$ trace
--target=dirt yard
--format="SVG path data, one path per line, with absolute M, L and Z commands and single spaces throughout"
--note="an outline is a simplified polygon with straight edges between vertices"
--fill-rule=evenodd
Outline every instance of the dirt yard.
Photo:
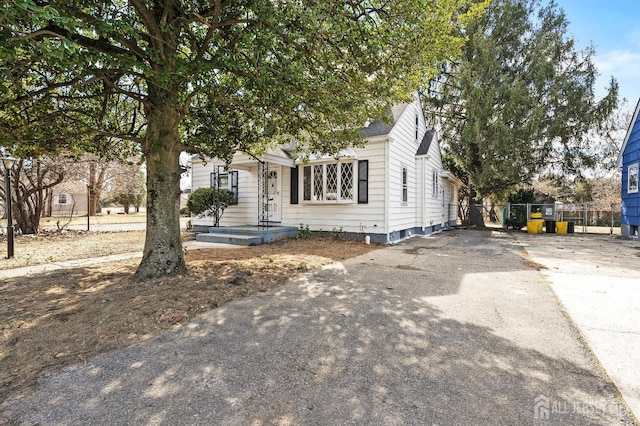
M 135 259 L 58 271 L 0 281 L 0 402 L 32 386 L 40 376 L 73 363 L 83 362 L 100 353 L 128 346 L 154 337 L 173 327 L 180 327 L 201 312 L 216 308 L 231 300 L 252 295 L 283 284 L 296 274 L 317 269 L 326 264 L 362 254 L 380 247 L 352 241 L 313 238 L 284 240 L 273 244 L 239 249 L 201 249 L 187 252 L 186 259 L 189 270 L 185 275 L 152 280 L 142 283 L 136 282 L 131 278 L 139 259 Z M 42 236 L 17 238 L 15 260 L 0 259 L 0 269 L 143 250 L 144 232 L 109 233 L 101 234 L 69 232 L 61 235 L 53 233 Z

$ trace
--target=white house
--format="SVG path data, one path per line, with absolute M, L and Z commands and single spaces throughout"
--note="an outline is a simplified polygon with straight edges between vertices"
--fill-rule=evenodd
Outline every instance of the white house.
M 53 188 L 53 193 L 51 199 L 51 214 L 54 216 L 78 216 L 87 215 L 88 204 L 87 193 L 87 187 L 82 183 L 74 181 L 66 181 Z
M 442 166 L 441 154 L 436 132 L 427 129 L 419 99 L 410 104 L 397 105 L 392 109 L 393 123 L 374 122 L 362 130 L 367 140 L 365 147 L 344 149 L 337 160 L 333 157 L 313 157 L 306 162 L 292 159 L 287 148 L 282 146 L 272 150 L 259 159 L 238 153 L 234 157 L 227 170 L 219 160 L 203 160 L 196 156 L 192 159 L 192 188 L 218 186 L 231 189 L 236 195 L 237 203 L 227 208 L 220 221 L 220 227 L 255 225 L 284 226 L 294 227 L 307 226 L 313 231 L 344 232 L 348 237 L 367 236 L 374 242 L 395 242 L 416 234 L 427 234 L 456 224 L 458 187 L 462 183 Z M 192 221 L 195 231 L 208 232 L 214 219 L 193 217 Z

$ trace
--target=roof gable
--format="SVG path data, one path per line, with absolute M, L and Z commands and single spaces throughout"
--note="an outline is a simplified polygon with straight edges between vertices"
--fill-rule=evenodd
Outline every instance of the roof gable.
M 639 119 L 640 105 L 640 99 L 636 106 L 632 121 L 630 123 L 622 145 L 620 151 L 618 159 L 617 165 L 620 169 L 623 165 L 623 160 L 624 154 L 631 136 L 634 132 L 634 128 L 638 131 L 640 124 L 638 120 Z

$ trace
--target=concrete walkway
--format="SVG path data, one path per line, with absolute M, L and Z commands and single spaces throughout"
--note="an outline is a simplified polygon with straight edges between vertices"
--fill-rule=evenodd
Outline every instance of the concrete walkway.
M 632 425 L 634 420 L 561 309 L 544 276 L 524 263 L 523 253 L 514 237 L 500 233 L 455 231 L 428 237 L 421 237 L 325 268 L 321 271 L 300 276 L 282 288 L 225 305 L 151 341 L 100 356 L 44 378 L 32 393 L 6 401 L 4 415 L 19 424 L 111 424 L 321 425 L 336 424 L 381 425 L 468 425 L 501 424 Z
M 520 240 L 526 243 L 526 248 L 532 260 L 548 267 L 542 272 L 550 281 L 553 290 L 633 412 L 640 420 L 640 270 L 639 266 L 640 242 L 617 239 L 609 236 L 588 235 L 584 236 L 547 234 L 543 236 L 522 236 Z
M 142 252 L 135 252 L 131 253 L 125 253 L 114 255 L 83 259 L 53 262 L 45 264 L 32 265 L 18 268 L 0 270 L 0 279 L 5 279 L 17 277 L 21 277 L 35 274 L 39 274 L 56 270 L 73 268 L 122 260 L 142 257 Z M 203 248 L 218 248 L 233 249 L 242 248 L 242 246 L 235 246 L 227 244 L 205 243 L 194 241 L 186 241 L 183 245 L 186 250 L 193 250 Z

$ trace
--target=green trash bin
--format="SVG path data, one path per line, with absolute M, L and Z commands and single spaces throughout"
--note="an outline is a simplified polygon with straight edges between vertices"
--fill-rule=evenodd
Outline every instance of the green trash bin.
M 567 233 L 574 233 L 574 231 L 575 223 L 570 221 L 567 225 Z

